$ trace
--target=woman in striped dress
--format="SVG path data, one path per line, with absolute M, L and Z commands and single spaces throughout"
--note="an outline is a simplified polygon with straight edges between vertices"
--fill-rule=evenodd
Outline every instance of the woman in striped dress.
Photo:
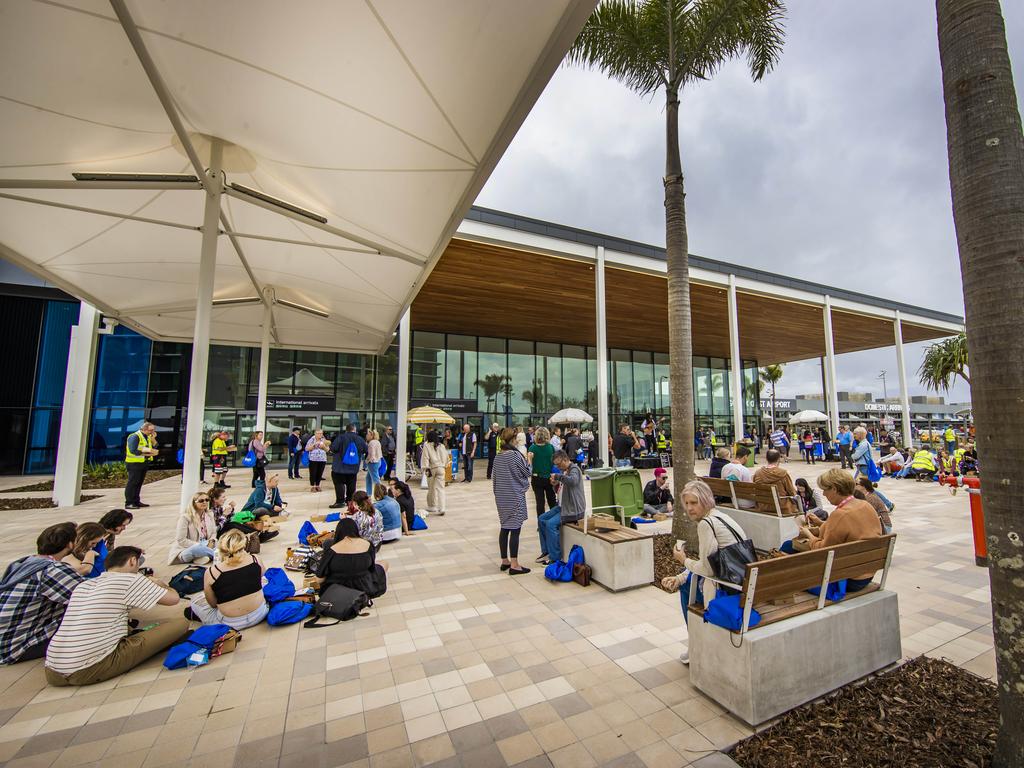
M 521 567 L 518 561 L 518 551 L 521 528 L 527 518 L 526 491 L 530 486 L 531 471 L 527 460 L 517 448 L 515 430 L 507 426 L 500 434 L 501 449 L 495 458 L 492 472 L 493 488 L 500 525 L 499 544 L 501 559 L 500 569 L 514 576 L 528 573 L 530 569 Z

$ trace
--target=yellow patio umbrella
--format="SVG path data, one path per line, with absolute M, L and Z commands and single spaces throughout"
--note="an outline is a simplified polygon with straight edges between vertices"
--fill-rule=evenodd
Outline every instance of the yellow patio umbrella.
M 444 411 L 438 408 L 430 406 L 420 406 L 412 409 L 408 411 L 406 418 L 408 422 L 420 424 L 454 424 L 456 419 Z

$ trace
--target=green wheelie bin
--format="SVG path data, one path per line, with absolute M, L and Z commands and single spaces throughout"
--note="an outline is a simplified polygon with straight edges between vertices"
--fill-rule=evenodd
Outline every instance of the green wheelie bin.
M 643 512 L 643 499 L 641 479 L 637 469 L 630 467 L 620 467 L 615 469 L 614 482 L 614 503 L 622 507 L 622 524 L 628 527 L 633 517 L 640 516 Z
M 592 512 L 596 514 L 606 514 L 618 519 L 620 516 L 616 507 L 614 488 L 615 469 L 608 467 L 586 469 L 585 473 L 591 482 Z

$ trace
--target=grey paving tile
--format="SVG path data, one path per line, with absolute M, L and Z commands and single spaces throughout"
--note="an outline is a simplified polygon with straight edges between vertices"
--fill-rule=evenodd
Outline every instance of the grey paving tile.
M 467 752 L 459 755 L 460 760 L 464 768 L 506 768 L 507 764 L 504 759 L 500 751 L 495 744 L 490 744 Z
M 29 738 L 16 754 L 14 758 L 22 758 L 39 755 L 67 747 L 78 733 L 79 728 L 71 728 L 55 731 Z
M 511 712 L 484 721 L 496 741 L 513 736 L 517 735 L 529 729 L 526 723 L 518 712 Z
M 495 739 L 485 722 L 480 722 L 448 732 L 457 753 L 457 755 L 494 742 Z
M 553 699 L 548 702 L 563 720 L 580 713 L 591 709 L 590 704 L 581 696 L 577 693 L 573 693 Z

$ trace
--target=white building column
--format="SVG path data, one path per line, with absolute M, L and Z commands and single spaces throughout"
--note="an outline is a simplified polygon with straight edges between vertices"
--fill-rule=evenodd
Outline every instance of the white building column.
M 824 395 L 830 419 L 830 438 L 837 434 L 839 430 L 839 414 L 834 345 L 831 304 L 830 296 L 826 295 L 824 299 L 824 306 L 823 310 L 826 351 L 826 379 L 828 391 Z
M 409 378 L 411 344 L 410 323 L 410 311 L 408 307 L 400 320 L 399 329 L 398 372 L 395 433 L 396 451 L 394 474 L 399 480 L 406 481 L 407 427 L 406 421 L 408 410 Z
M 908 446 L 912 445 L 910 404 L 909 398 L 904 355 L 902 331 L 902 322 L 900 310 L 895 310 L 894 331 L 897 361 L 899 375 L 900 397 L 902 417 L 902 425 L 903 445 Z
M 90 409 L 92 400 L 100 314 L 96 307 L 81 301 L 78 323 L 72 327 L 65 387 L 62 407 L 54 485 L 52 498 L 58 507 L 69 507 L 79 503 L 81 492 L 83 468 L 86 456 Z
M 730 385 L 731 392 L 734 438 L 734 443 L 742 440 L 744 436 L 744 405 L 742 391 L 742 365 L 739 346 L 738 307 L 735 279 L 735 275 L 729 273 L 728 294 L 728 324 L 731 362 Z
M 210 166 L 203 181 L 206 192 L 199 271 L 185 438 L 183 476 L 180 508 L 187 508 L 199 483 L 210 339 L 210 329 L 217 249 L 219 232 L 220 201 L 222 190 L 221 165 L 222 145 L 219 139 L 212 139 Z
M 254 431 L 266 431 L 266 420 L 268 387 L 269 367 L 269 357 L 272 323 L 272 310 L 268 303 L 264 308 L 260 354 L 257 405 L 257 412 Z M 267 435 L 263 435 L 265 440 Z
M 605 287 L 605 246 L 596 246 L 595 280 L 595 307 L 597 366 L 597 406 L 598 432 L 595 436 L 599 443 L 602 466 L 608 459 L 611 430 L 608 391 L 608 356 Z

